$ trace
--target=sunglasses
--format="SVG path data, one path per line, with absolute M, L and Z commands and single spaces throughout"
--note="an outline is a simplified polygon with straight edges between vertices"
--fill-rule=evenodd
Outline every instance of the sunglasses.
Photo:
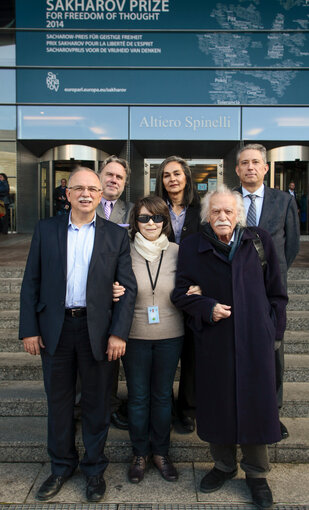
M 148 215 L 144 214 L 146 215 L 141 215 L 137 217 L 137 221 L 141 223 L 147 223 L 151 220 L 153 220 L 154 223 L 159 223 L 163 222 L 165 218 L 163 215 L 157 214 L 150 216 L 152 215 Z

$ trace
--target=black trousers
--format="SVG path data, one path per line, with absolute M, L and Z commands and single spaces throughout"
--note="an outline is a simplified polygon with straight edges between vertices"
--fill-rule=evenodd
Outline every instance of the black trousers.
M 181 356 L 181 367 L 179 385 L 178 397 L 176 411 L 179 416 L 190 416 L 194 419 L 196 412 L 196 403 L 195 380 L 195 353 L 194 336 L 192 330 L 185 324 L 185 333 L 183 346 Z
M 80 468 L 87 477 L 103 473 L 108 464 L 108 460 L 104 453 L 104 449 L 109 426 L 110 414 L 110 395 L 114 369 L 114 362 L 102 361 L 96 361 L 93 356 L 89 339 L 86 317 L 74 318 L 66 316 L 64 322 L 60 340 L 54 356 L 50 356 L 43 348 L 41 352 L 45 388 L 48 404 L 48 450 L 51 460 L 52 473 L 59 476 L 69 476 L 77 466 L 79 461 L 78 454 L 75 444 L 74 406 L 75 402 L 77 371 L 81 378 L 81 410 L 82 430 L 85 452 L 80 464 Z

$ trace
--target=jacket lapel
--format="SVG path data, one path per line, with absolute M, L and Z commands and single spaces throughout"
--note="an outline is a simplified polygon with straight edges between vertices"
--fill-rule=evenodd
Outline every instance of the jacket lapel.
M 102 252 L 102 248 L 104 240 L 104 229 L 105 227 L 104 222 L 101 218 L 97 216 L 96 219 L 95 235 L 93 249 L 89 267 L 88 276 L 88 280 L 94 268 L 100 252 L 101 250 Z
M 69 215 L 62 215 L 64 216 L 59 216 L 58 231 L 58 237 L 59 249 L 61 256 L 61 257 L 63 272 L 66 279 L 67 273 L 67 239 L 68 227 Z

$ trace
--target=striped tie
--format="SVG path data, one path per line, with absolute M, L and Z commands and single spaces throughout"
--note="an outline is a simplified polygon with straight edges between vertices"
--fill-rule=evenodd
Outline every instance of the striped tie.
M 109 201 L 105 201 L 104 207 L 104 211 L 106 219 L 109 220 L 111 213 L 113 205 L 113 203 Z
M 251 202 L 247 215 L 247 225 L 250 226 L 256 226 L 257 222 L 256 221 L 256 206 L 255 202 L 256 198 L 256 195 L 252 194 L 248 194 L 250 195 L 246 195 L 250 198 Z

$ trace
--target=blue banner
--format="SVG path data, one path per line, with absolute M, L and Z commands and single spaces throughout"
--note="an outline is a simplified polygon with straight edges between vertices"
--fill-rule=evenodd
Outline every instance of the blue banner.
M 16 36 L 17 50 L 17 65 L 38 66 L 68 66 L 89 67 L 93 66 L 108 67 L 164 67 L 168 68 L 179 67 L 183 68 L 202 67 L 222 68 L 229 67 L 249 68 L 254 67 L 298 68 L 309 67 L 309 33 L 303 33 L 186 33 L 137 33 L 129 32 L 121 33 L 46 31 L 48 32 L 17 32 Z
M 102 104 L 109 105 L 114 104 L 185 105 L 306 105 L 308 101 L 308 89 L 309 71 L 257 70 L 244 71 L 168 70 L 100 70 L 50 69 L 17 69 L 17 101 L 24 103 L 61 103 Z
M 308 0 L 288 1 L 277 1 L 261 0 L 257 3 L 250 0 L 232 0 L 229 4 L 215 0 L 69 0 L 16 0 L 16 28 L 105 29 L 157 29 L 204 30 L 208 29 L 221 30 L 260 30 L 264 29 L 279 30 L 297 30 L 308 29 L 308 18 L 309 4 Z

